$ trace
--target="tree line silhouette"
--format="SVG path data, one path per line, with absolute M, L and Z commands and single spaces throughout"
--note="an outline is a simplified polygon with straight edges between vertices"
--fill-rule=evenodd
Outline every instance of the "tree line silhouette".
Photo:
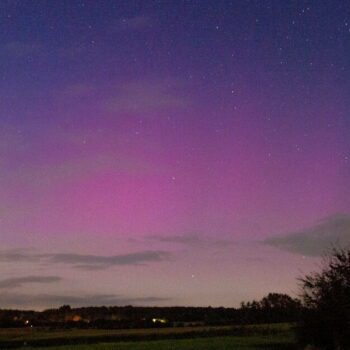
M 229 325 L 261 323 L 296 322 L 301 309 L 301 302 L 285 294 L 271 293 L 259 301 L 254 301 L 241 304 L 240 308 L 208 307 L 135 307 L 131 306 L 109 307 L 95 307 L 71 308 L 68 304 L 57 309 L 49 309 L 41 312 L 33 311 L 9 310 L 0 310 L 0 327 L 23 327 L 38 326 L 61 327 L 67 328 L 71 327 L 94 328 L 127 328 L 156 327 L 208 325 Z

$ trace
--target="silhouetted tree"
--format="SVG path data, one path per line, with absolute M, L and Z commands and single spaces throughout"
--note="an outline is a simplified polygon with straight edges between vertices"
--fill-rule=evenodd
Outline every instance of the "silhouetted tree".
M 72 310 L 70 305 L 64 305 L 60 307 L 59 307 L 58 311 L 61 312 L 70 312 Z
M 325 349 L 329 350 L 334 349 L 350 349 L 350 250 L 344 250 L 334 249 L 331 255 L 325 259 L 324 267 L 320 273 L 314 273 L 301 279 L 303 293 L 302 295 L 305 308 L 299 330 L 300 339 L 302 343 L 315 345 L 320 349 Z
M 242 317 L 241 319 L 243 323 L 267 323 L 290 322 L 296 322 L 299 318 L 301 307 L 301 301 L 293 298 L 286 294 L 276 293 L 270 293 L 259 301 L 255 301 L 245 303 L 241 303 L 241 308 L 237 311 L 240 312 Z
M 260 303 L 262 308 L 281 309 L 285 309 L 292 308 L 296 307 L 300 305 L 300 301 L 296 299 L 294 299 L 288 295 L 287 294 L 275 293 L 270 293 L 260 301 Z

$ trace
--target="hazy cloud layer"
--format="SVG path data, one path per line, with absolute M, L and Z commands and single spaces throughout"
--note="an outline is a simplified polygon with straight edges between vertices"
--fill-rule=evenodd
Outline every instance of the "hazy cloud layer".
M 0 289 L 8 289 L 20 287 L 24 286 L 26 284 L 40 284 L 53 283 L 58 282 L 62 280 L 60 277 L 56 276 L 28 276 L 26 277 L 11 278 L 5 279 L 0 281 Z
M 169 253 L 164 251 L 149 251 L 147 250 L 139 252 L 120 255 L 116 255 L 108 256 L 68 253 L 44 254 L 36 254 L 24 251 L 0 251 L 0 262 L 27 262 L 38 263 L 61 264 L 68 264 L 74 267 L 90 270 L 102 269 L 114 266 L 129 265 L 139 265 L 151 262 L 157 262 L 167 260 L 170 258 Z
M 0 296 L 0 304 L 6 307 L 34 308 L 57 307 L 68 304 L 74 307 L 95 306 L 111 306 L 136 305 L 150 305 L 169 300 L 168 298 L 156 297 L 139 297 L 132 298 L 109 294 L 85 295 L 80 296 L 70 295 L 61 295 L 41 294 L 31 295 L 33 294 L 1 293 Z
M 308 256 L 321 256 L 326 253 L 333 247 L 339 247 L 343 248 L 350 247 L 350 215 L 337 215 L 325 219 L 313 226 L 300 231 L 291 233 L 284 236 L 280 236 L 272 237 L 264 241 L 264 243 L 284 250 Z

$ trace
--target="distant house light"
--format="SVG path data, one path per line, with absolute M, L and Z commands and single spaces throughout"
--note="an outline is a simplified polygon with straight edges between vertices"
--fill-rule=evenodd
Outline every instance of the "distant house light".
M 154 323 L 160 323 L 164 324 L 168 322 L 166 319 L 158 318 L 153 318 L 152 321 Z

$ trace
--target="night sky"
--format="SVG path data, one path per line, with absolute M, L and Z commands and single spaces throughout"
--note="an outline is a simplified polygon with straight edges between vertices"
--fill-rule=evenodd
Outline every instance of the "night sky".
M 238 306 L 240 302 L 262 297 L 269 292 L 298 293 L 297 278 L 319 266 L 320 257 L 331 244 L 350 245 L 350 2 L 333 0 L 302 1 L 194 0 L 154 1 L 0 0 L 0 307 L 41 308 L 63 305 L 167 305 Z

